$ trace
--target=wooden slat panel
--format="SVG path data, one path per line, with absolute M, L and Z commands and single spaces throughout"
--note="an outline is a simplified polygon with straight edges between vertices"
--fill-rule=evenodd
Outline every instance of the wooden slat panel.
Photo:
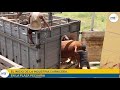
M 45 47 L 45 66 L 46 68 L 54 66 L 60 61 L 60 56 L 59 58 L 60 52 L 59 54 L 60 50 L 59 52 L 60 48 L 59 50 L 60 46 L 60 42 L 59 37 L 58 39 L 46 44 Z M 48 52 L 49 51 L 51 52 Z
M 6 47 L 8 58 L 11 60 L 13 60 L 13 52 L 12 45 L 13 47 L 12 40 L 11 39 L 7 39 L 6 37 Z
M 23 45 L 21 45 L 21 56 L 22 64 L 24 67 L 29 68 L 29 62 L 28 57 L 29 59 L 28 54 L 28 47 L 27 47 Z
M 36 60 L 36 52 L 38 52 L 34 50 L 29 48 L 29 53 L 30 61 L 29 59 L 30 63 L 30 68 L 37 68 L 37 66 L 36 63 L 37 65 Z

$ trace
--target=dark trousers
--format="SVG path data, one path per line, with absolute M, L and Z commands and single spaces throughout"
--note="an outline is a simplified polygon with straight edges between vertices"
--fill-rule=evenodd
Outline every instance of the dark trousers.
M 83 66 L 87 66 L 87 69 L 90 69 L 90 66 L 88 61 L 83 61 L 81 62 L 80 63 L 80 69 L 84 68 L 83 67 Z

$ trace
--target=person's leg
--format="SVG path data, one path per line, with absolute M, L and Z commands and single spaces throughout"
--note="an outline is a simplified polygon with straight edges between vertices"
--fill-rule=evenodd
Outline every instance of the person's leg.
M 80 69 L 82 69 L 82 66 L 80 66 Z
M 28 33 L 30 41 L 30 43 L 34 44 L 32 37 L 32 30 L 30 29 L 29 28 Z
M 82 69 L 84 64 L 83 62 L 80 62 L 80 69 Z
M 87 64 L 87 69 L 91 69 L 90 68 L 89 62 L 85 63 Z

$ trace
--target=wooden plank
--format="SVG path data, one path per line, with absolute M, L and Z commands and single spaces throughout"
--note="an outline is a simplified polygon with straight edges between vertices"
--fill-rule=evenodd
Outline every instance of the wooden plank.
M 18 57 L 19 53 L 18 55 L 19 52 L 18 42 L 17 44 L 17 42 L 13 42 L 13 51 L 12 51 L 14 55 L 13 54 L 14 62 L 19 64 L 20 63 L 18 59 L 19 55 Z
M 32 46 L 28 43 L 23 42 L 25 41 L 21 41 L 21 40 L 9 35 L 2 32 L 0 32 L 1 37 L 2 35 L 2 39 L 3 41 L 1 42 L 5 43 L 4 38 L 5 37 L 9 39 L 13 39 L 12 40 L 20 43 L 21 44 L 33 49 L 36 50 L 35 46 Z M 3 46 L 5 46 L 4 44 Z
M 27 68 L 29 68 L 30 64 L 28 63 L 30 63 L 28 59 L 29 58 L 28 55 L 28 47 L 27 47 L 23 45 L 21 45 L 21 55 L 22 65 Z
M 1 40 L 1 51 L 3 56 L 6 56 L 6 48 L 5 44 L 6 46 L 5 41 L 5 37 L 0 36 L 2 37 L 0 38 Z
M 14 67 L 19 67 L 17 68 L 21 67 L 20 68 L 24 66 L 22 66 L 17 64 L 8 59 L 1 55 L 0 56 L 0 63 L 2 63 L 7 67 L 11 67 L 9 68 Z
M 10 36 L 12 32 L 11 31 L 11 26 L 10 22 L 4 21 L 4 28 L 5 26 L 4 30 L 5 28 L 5 33 L 9 34 Z
M 10 60 L 13 60 L 13 52 L 12 45 L 13 47 L 12 40 L 7 38 L 6 38 L 6 49 L 8 57 Z
M 61 40 L 58 38 L 58 39 L 46 44 L 45 47 L 45 64 L 46 68 L 51 67 L 57 64 L 58 64 L 58 63 L 60 60 L 59 54 L 60 56 L 59 52 L 59 48 Z M 49 51 L 51 52 L 48 52 Z
M 38 67 L 39 68 L 43 68 L 41 69 L 45 68 L 45 45 L 40 45 L 40 58 L 41 62 L 39 63 L 37 64 L 39 64 Z
M 1 35 L 0 38 L 0 56 L 2 54 L 1 43 Z
M 12 30 L 12 36 L 19 38 L 19 36 L 18 25 L 16 24 L 11 24 Z
M 20 32 L 19 31 L 20 35 L 20 39 L 27 43 L 28 43 L 28 28 L 21 26 L 23 27 L 19 26 L 18 28 Z
M 37 51 L 34 50 L 29 48 L 29 56 L 30 60 L 29 58 L 30 64 L 30 68 L 37 68 L 37 64 L 36 59 L 37 61 L 36 56 Z
M 22 44 L 18 43 L 18 58 L 17 56 L 18 60 L 17 59 L 18 63 L 19 64 L 21 65 L 22 64 L 21 55 L 21 45 Z
M 73 32 L 80 31 L 80 22 L 72 22 L 70 25 L 70 32 Z
M 3 20 L 0 20 L 0 31 L 4 32 L 4 27 L 3 24 L 4 26 Z
M 4 65 L 8 67 L 12 67 L 13 65 L 12 66 L 12 61 L 11 61 L 8 59 L 0 55 L 0 62 L 4 64 Z

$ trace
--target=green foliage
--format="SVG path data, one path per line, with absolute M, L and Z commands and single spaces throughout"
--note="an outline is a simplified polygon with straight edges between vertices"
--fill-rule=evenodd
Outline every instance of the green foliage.
M 57 16 L 67 17 L 68 19 L 68 17 L 72 19 L 80 20 L 81 22 L 81 31 L 87 31 L 91 30 L 91 24 L 92 12 L 64 12 L 60 14 L 54 14 Z M 94 30 L 104 31 L 106 28 L 106 22 L 107 16 L 107 12 L 95 12 L 94 28 Z

